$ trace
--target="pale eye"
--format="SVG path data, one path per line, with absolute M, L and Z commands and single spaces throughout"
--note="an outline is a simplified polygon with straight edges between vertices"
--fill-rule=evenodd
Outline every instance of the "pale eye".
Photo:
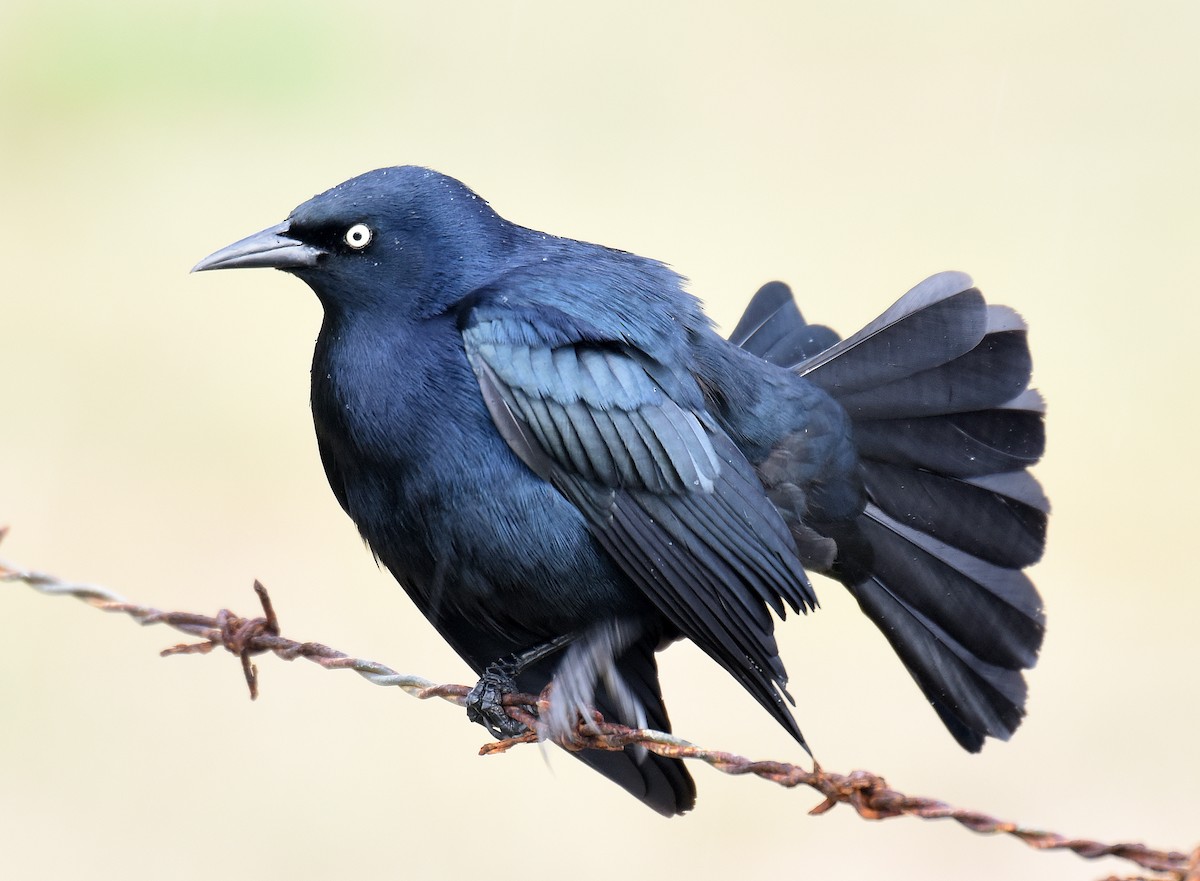
M 344 241 L 350 247 L 356 250 L 360 250 L 366 247 L 370 242 L 372 238 L 372 231 L 368 226 L 362 223 L 357 223 L 349 228 L 344 235 Z

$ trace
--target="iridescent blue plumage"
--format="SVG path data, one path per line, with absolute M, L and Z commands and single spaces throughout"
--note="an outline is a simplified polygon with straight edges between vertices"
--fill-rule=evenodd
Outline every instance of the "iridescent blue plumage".
M 591 704 L 613 719 L 667 729 L 654 652 L 679 638 L 691 639 L 740 683 L 803 745 L 804 739 L 785 701 L 787 677 L 774 640 L 774 617 L 817 606 L 806 568 L 841 580 L 881 629 L 960 745 L 976 751 L 988 735 L 1006 739 L 1024 714 L 1024 669 L 1034 664 L 1044 628 L 1040 600 L 1022 570 L 1042 554 L 1047 504 L 1026 468 L 1039 459 L 1043 443 L 1040 399 L 1027 391 L 1030 363 L 1024 326 L 1011 310 L 988 306 L 962 273 L 934 275 L 850 338 L 805 322 L 785 285 L 773 282 L 757 294 L 729 341 L 718 336 L 677 275 L 656 261 L 511 225 L 461 183 L 424 168 L 385 168 L 348 181 L 298 207 L 285 223 L 215 253 L 197 269 L 271 265 L 298 275 L 319 295 L 325 314 L 312 365 L 312 407 L 320 453 L 333 492 L 376 555 L 433 624 L 491 688 L 502 681 L 495 663 L 511 657 L 516 687 L 537 693 L 553 678 L 557 695 L 546 727 L 561 736 Z M 694 803 L 694 785 L 680 762 L 631 751 L 576 755 L 665 815 L 687 811 Z

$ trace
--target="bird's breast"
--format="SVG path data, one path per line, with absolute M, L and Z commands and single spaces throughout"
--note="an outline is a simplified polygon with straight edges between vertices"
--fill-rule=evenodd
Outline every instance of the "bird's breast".
M 415 341 L 396 334 L 369 345 L 347 334 L 319 343 L 313 369 L 313 416 L 321 455 L 332 490 L 378 558 L 389 568 L 420 608 L 440 628 L 465 619 L 512 634 L 514 628 L 525 629 L 529 639 L 546 639 L 642 601 L 595 543 L 577 509 L 518 460 L 494 427 L 456 331 L 439 339 L 437 328 L 433 328 Z

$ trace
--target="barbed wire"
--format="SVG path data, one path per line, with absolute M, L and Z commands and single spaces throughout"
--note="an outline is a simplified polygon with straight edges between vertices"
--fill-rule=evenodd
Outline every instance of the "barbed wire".
M 611 723 L 594 713 L 593 719 L 581 721 L 572 739 L 558 744 L 569 750 L 620 750 L 633 744 L 665 757 L 701 761 L 728 775 L 753 775 L 786 787 L 807 786 L 824 797 L 809 813 L 819 816 L 840 804 L 848 804 L 864 819 L 879 820 L 902 816 L 951 820 L 977 833 L 1009 835 L 1037 850 L 1067 850 L 1087 859 L 1112 857 L 1134 863 L 1152 875 L 1110 876 L 1103 881 L 1200 881 L 1200 845 L 1190 853 L 1155 849 L 1139 843 L 1106 843 L 1030 828 L 976 811 L 954 807 L 937 799 L 906 795 L 891 788 L 883 777 L 861 769 L 846 775 L 827 771 L 815 762 L 812 771 L 786 762 L 752 760 L 736 754 L 699 747 L 673 734 Z M 184 612 L 170 612 L 131 602 L 107 588 L 91 584 L 70 582 L 48 574 L 25 569 L 0 560 L 0 582 L 23 583 L 47 595 L 70 596 L 102 611 L 127 615 L 143 625 L 163 624 L 201 640 L 165 648 L 160 655 L 205 654 L 221 646 L 239 658 L 252 700 L 258 696 L 258 672 L 250 657 L 268 651 L 285 660 L 303 658 L 326 669 L 352 669 L 372 684 L 399 688 L 418 699 L 439 698 L 463 707 L 470 689 L 467 685 L 439 684 L 422 677 L 400 673 L 379 662 L 358 658 L 316 642 L 300 642 L 283 636 L 267 590 L 257 581 L 253 585 L 264 614 L 246 619 L 224 608 L 213 616 Z M 541 695 L 509 694 L 502 700 L 507 713 L 529 729 L 520 736 L 487 743 L 480 748 L 480 755 L 500 754 L 520 744 L 539 742 L 538 716 L 544 715 L 553 696 L 550 686 Z M 0 542 L 7 530 L 0 528 Z

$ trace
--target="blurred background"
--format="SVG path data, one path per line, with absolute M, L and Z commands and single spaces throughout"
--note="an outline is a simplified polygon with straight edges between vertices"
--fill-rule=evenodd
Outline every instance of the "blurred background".
M 807 317 L 851 333 L 929 273 L 969 270 L 992 301 L 1014 305 L 1030 322 L 1038 385 L 1049 399 L 1049 451 L 1038 473 L 1054 503 L 1047 557 L 1033 573 L 1048 606 L 1049 629 L 1022 730 L 974 757 L 957 749 L 879 635 L 838 584 L 819 582 L 823 610 L 779 629 L 803 730 L 826 768 L 882 772 L 895 787 L 1072 835 L 1190 849 L 1200 841 L 1200 701 L 1194 537 L 1200 145 L 1200 6 L 1194 3 L 603 3 L 36 2 L 5 0 L 0 9 L 0 519 L 12 527 L 0 555 L 19 564 L 101 584 L 159 608 L 254 613 L 253 577 L 270 587 L 286 632 L 444 682 L 470 676 L 366 552 L 326 486 L 311 433 L 307 373 L 320 307 L 301 282 L 271 271 L 187 275 L 206 253 L 279 220 L 308 196 L 377 165 L 424 163 L 464 180 L 512 221 L 669 261 L 727 329 L 758 285 L 775 277 L 792 283 Z M 528 748 L 485 760 L 474 753 L 487 736 L 448 704 L 424 704 L 306 664 L 259 658 L 263 695 L 252 705 L 231 656 L 158 658 L 179 637 L 11 585 L 0 590 L 0 876 L 13 879 L 422 878 L 547 873 L 583 878 L 695 877 L 1088 878 L 1132 872 L 916 819 L 867 824 L 845 807 L 813 819 L 817 795 L 694 767 L 701 796 L 692 816 L 666 822 L 563 754 Z M 725 675 L 691 646 L 675 646 L 661 660 L 675 728 L 691 741 L 760 758 L 803 761 L 797 746 Z

